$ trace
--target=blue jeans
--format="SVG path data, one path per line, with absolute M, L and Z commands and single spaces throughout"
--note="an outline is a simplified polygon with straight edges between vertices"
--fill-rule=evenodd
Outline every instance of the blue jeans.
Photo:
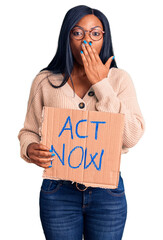
M 121 240 L 123 233 L 127 216 L 127 204 L 123 180 L 120 173 L 118 188 L 114 189 L 105 189 L 97 187 L 89 187 L 84 191 L 80 191 L 85 189 L 85 185 L 81 184 L 76 185 L 76 182 L 72 183 L 71 181 L 59 180 L 43 179 L 40 191 L 40 197 L 39 201 L 41 222 L 46 240 L 82 240 L 82 233 L 85 240 Z

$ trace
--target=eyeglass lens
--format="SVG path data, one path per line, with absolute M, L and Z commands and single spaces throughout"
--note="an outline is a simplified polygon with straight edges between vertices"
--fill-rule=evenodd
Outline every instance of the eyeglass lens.
M 90 33 L 90 35 L 92 39 L 93 40 L 97 40 L 101 39 L 103 34 L 101 30 L 99 29 L 93 29 Z M 75 39 L 79 40 L 83 38 L 84 36 L 84 32 L 83 30 L 79 28 L 76 28 L 72 30 L 72 34 Z

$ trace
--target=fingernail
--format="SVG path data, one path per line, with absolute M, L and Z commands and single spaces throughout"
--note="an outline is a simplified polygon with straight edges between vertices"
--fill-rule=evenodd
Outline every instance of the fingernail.
M 115 57 L 114 55 L 112 58 L 112 61 Z
M 51 168 L 53 166 L 51 165 L 47 168 Z
M 53 152 L 53 151 L 52 147 L 49 151 L 49 152 Z
M 92 44 L 90 41 L 89 43 L 90 47 Z
M 83 42 L 86 44 L 88 42 L 84 40 Z
M 53 154 L 52 152 L 51 156 L 55 156 L 54 152 Z
M 49 159 L 52 161 L 55 159 L 53 158 Z
M 81 51 L 81 54 L 83 54 L 83 51 Z

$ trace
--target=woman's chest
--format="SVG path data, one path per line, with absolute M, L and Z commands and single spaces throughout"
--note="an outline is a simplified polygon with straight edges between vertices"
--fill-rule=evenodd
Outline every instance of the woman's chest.
M 73 87 L 70 79 L 68 79 L 67 83 L 72 90 L 73 91 L 75 90 L 76 95 L 80 98 L 83 99 L 86 94 L 87 94 L 89 89 L 90 89 L 92 85 L 88 80 L 84 79 L 82 80 L 81 78 L 80 81 L 74 78 L 73 81 L 74 89 Z
M 97 101 L 95 94 L 92 88 L 87 85 L 88 86 L 83 86 L 83 85 L 79 87 L 75 86 L 75 93 L 68 83 L 67 82 L 66 84 L 59 88 L 54 88 L 50 86 L 49 87 L 46 91 L 43 88 L 43 105 L 46 106 L 60 108 L 82 109 L 85 110 L 95 110 L 95 105 Z
M 76 88 L 75 86 L 75 92 L 82 100 L 87 93 L 90 87 L 84 87 Z

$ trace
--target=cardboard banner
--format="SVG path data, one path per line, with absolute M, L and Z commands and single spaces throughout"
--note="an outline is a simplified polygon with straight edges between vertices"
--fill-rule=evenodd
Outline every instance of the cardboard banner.
M 44 107 L 42 116 L 41 137 L 41 143 L 47 146 L 51 152 L 55 154 L 54 159 L 52 163 L 52 167 L 44 169 L 43 178 L 68 180 L 80 183 L 86 186 L 108 188 L 117 188 L 118 186 L 120 168 L 120 164 L 122 145 L 122 141 L 124 125 L 124 114 L 116 113 L 93 111 L 47 107 Z

